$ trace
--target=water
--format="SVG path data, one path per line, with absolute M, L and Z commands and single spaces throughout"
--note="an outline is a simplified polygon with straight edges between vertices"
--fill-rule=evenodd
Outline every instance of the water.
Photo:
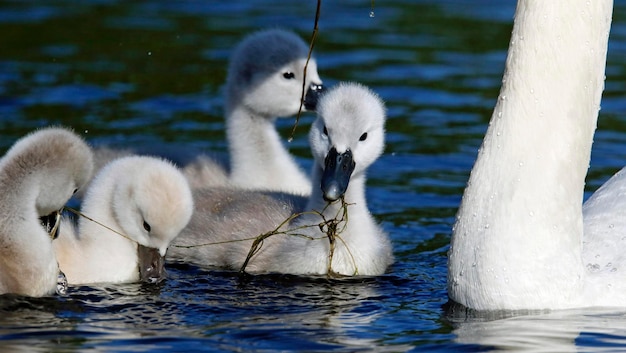
M 455 212 L 499 91 L 515 6 L 514 1 L 485 0 L 477 1 L 350 1 L 323 2 L 316 47 L 320 73 L 328 86 L 343 80 L 359 81 L 375 89 L 387 102 L 389 116 L 387 153 L 370 169 L 367 195 L 370 209 L 392 237 L 397 262 L 380 277 L 336 280 L 270 275 L 240 279 L 236 273 L 181 265 L 169 266 L 169 280 L 155 287 L 141 284 L 70 287 L 67 296 L 35 299 L 11 296 L 0 297 L 0 346 L 8 351 L 251 351 L 301 350 L 371 351 L 527 349 L 549 351 L 614 351 L 626 344 L 626 310 L 594 310 L 475 313 L 446 305 L 446 256 Z M 44 2 L 26 1 L 2 2 L 0 11 L 0 152 L 33 128 L 59 124 L 72 126 L 94 145 L 131 146 L 161 144 L 197 150 L 225 152 L 221 100 L 226 64 L 231 49 L 244 35 L 256 29 L 277 26 L 289 28 L 309 39 L 315 16 L 315 2 L 266 0 L 230 2 L 158 1 L 137 3 L 102 0 L 86 2 L 54 1 Z M 626 61 L 626 4 L 618 2 L 615 7 L 609 50 L 606 86 L 587 184 L 587 196 L 626 163 Z M 307 169 L 310 163 L 305 129 L 313 118 L 305 114 L 289 147 Z M 281 132 L 287 142 L 293 121 L 280 121 Z

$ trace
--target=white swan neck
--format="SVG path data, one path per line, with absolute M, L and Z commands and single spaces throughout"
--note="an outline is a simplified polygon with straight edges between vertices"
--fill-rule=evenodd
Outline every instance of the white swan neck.
M 357 220 L 362 227 L 366 223 L 370 223 L 375 227 L 375 223 L 372 218 L 367 207 L 365 192 L 365 177 L 363 174 L 351 177 L 348 188 L 345 193 L 344 198 L 345 203 L 348 204 L 348 217 Z M 323 172 L 321 168 L 314 165 L 312 175 L 313 183 L 313 190 L 306 206 L 304 210 L 315 210 L 319 212 L 324 211 L 324 216 L 328 218 L 337 215 L 342 216 L 339 212 L 342 204 L 339 200 L 326 207 L 327 203 L 323 198 L 320 186 L 321 182 L 321 177 Z M 348 222 L 348 227 L 356 222 Z
M 32 296 L 42 296 L 54 293 L 58 272 L 58 268 L 50 237 L 38 223 L 38 211 L 36 205 L 36 201 L 40 191 L 41 175 L 16 166 L 17 161 L 4 159 L 0 164 L 0 170 L 4 170 L 0 176 L 0 188 L 1 202 L 5 207 L 0 206 L 2 212 L 0 242 L 4 259 L 0 260 L 1 265 L 4 273 L 0 274 L 0 293 L 17 293 Z M 4 172 L 10 169 L 11 173 Z
M 278 190 L 300 194 L 309 194 L 311 186 L 308 179 L 281 143 L 281 137 L 277 132 L 274 125 L 275 118 L 256 115 L 244 107 L 236 107 L 229 110 L 226 121 L 227 129 L 227 136 L 231 159 L 231 180 L 235 185 L 255 189 L 261 189 Z
M 558 1 L 522 1 L 518 2 L 501 91 L 487 131 L 465 191 L 454 229 L 449 257 L 448 293 L 453 300 L 477 309 L 552 308 L 570 305 L 573 297 L 581 291 L 583 267 L 580 256 L 582 243 L 582 202 L 584 185 L 604 81 L 604 73 L 612 7 L 611 1 L 562 0 Z

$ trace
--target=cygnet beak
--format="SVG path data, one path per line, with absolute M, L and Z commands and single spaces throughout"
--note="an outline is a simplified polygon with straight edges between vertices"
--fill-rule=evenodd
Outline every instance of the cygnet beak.
M 347 150 L 343 153 L 339 154 L 334 146 L 329 152 L 325 160 L 325 166 L 321 182 L 321 188 L 324 199 L 329 202 L 334 202 L 343 196 L 347 189 L 351 175 L 355 168 L 355 164 L 351 150 Z
M 41 224 L 49 235 L 52 240 L 56 239 L 58 235 L 58 230 L 60 225 L 61 211 L 55 211 L 48 215 L 40 217 Z
M 316 111 L 317 104 L 321 95 L 325 90 L 324 86 L 321 84 L 311 83 L 308 89 L 304 99 L 304 106 L 307 111 Z
M 156 248 L 149 248 L 142 245 L 138 244 L 139 272 L 141 281 L 148 283 L 158 283 L 165 279 L 164 258 Z

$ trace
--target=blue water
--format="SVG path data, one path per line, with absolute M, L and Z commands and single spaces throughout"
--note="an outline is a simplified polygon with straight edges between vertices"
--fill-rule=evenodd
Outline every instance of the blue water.
M 477 313 L 446 305 L 446 257 L 454 215 L 498 94 L 516 2 L 492 0 L 369 1 L 344 0 L 323 2 L 315 51 L 321 76 L 328 86 L 344 80 L 363 82 L 379 93 L 388 105 L 386 154 L 370 169 L 367 195 L 370 209 L 392 238 L 397 261 L 384 276 L 341 280 L 272 275 L 241 278 L 235 273 L 182 265 L 169 265 L 169 279 L 157 286 L 139 284 L 71 287 L 66 296 L 34 299 L 12 296 L 0 296 L 0 350 L 5 351 L 327 351 L 481 351 L 500 349 L 551 351 L 614 351 L 626 346 L 626 309 Z M 132 146 L 171 145 L 195 151 L 225 152 L 222 112 L 222 90 L 230 48 L 252 30 L 278 26 L 291 29 L 309 39 L 315 16 L 315 1 L 169 1 L 129 2 L 106 0 L 78 2 L 60 1 L 20 1 L 0 2 L 0 152 L 21 136 L 37 127 L 62 124 L 72 127 L 94 145 Z M 616 2 L 610 39 L 606 85 L 587 183 L 587 197 L 626 162 L 626 3 Z M 289 147 L 306 169 L 311 163 L 305 134 L 312 117 L 305 114 Z M 287 142 L 293 121 L 280 121 L 281 132 Z

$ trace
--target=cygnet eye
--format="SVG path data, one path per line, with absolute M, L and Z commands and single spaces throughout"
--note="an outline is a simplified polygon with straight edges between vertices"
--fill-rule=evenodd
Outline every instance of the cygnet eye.
M 78 188 L 75 188 L 72 193 L 73 194 L 75 194 L 78 190 Z
M 282 74 L 285 79 L 291 79 L 295 78 L 295 74 L 292 72 L 286 72 Z
M 366 140 L 368 135 L 366 131 L 365 133 L 364 133 L 360 136 L 359 141 L 363 141 Z
M 328 136 L 328 131 L 325 125 L 323 129 L 323 134 L 326 136 Z
M 151 230 L 151 226 L 145 221 L 144 220 L 143 225 L 144 229 L 148 232 L 152 231 Z

